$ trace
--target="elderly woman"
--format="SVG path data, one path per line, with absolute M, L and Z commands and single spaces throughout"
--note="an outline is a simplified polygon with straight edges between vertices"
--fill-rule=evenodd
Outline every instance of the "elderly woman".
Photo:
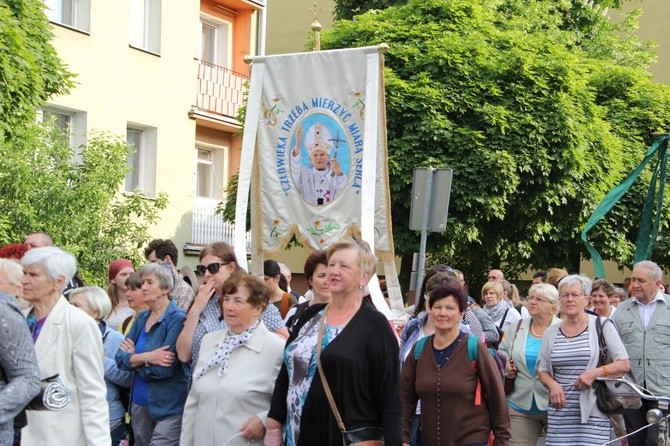
M 240 274 L 241 270 L 233 249 L 229 244 L 218 242 L 207 246 L 200 253 L 200 264 L 196 268 L 199 274 L 204 277 L 205 282 L 199 288 L 184 325 L 184 329 L 177 342 L 177 352 L 180 361 L 190 364 L 191 369 L 196 366 L 202 338 L 207 334 L 215 331 L 224 330 L 227 326 L 221 312 L 220 299 L 222 287 L 226 280 L 236 273 Z M 276 307 L 268 306 L 261 318 L 268 329 L 284 338 L 288 338 L 288 331 Z
M 485 304 L 483 308 L 503 334 L 508 332 L 509 327 L 512 323 L 521 319 L 521 316 L 517 310 L 509 305 L 504 298 L 504 289 L 501 283 L 497 281 L 490 281 L 484 285 L 481 292 L 482 298 Z
M 108 271 L 108 285 L 107 292 L 112 305 L 112 310 L 104 316 L 109 327 L 114 330 L 119 330 L 120 324 L 129 317 L 135 314 L 135 311 L 129 307 L 126 295 L 127 289 L 125 283 L 127 279 L 134 271 L 133 265 L 129 260 L 123 259 L 117 259 L 110 263 Z
M 109 411 L 107 406 L 103 364 L 101 360 L 104 356 L 101 333 L 94 320 L 79 310 L 71 306 L 60 293 L 76 272 L 76 261 L 73 255 L 56 247 L 33 248 L 25 254 L 21 262 L 25 274 L 23 280 L 23 296 L 32 306 L 24 311 L 32 335 L 42 379 L 58 375 L 71 394 L 71 405 L 60 411 L 27 411 L 28 424 L 22 431 L 22 444 L 29 445 L 43 444 L 68 446 L 77 445 L 106 445 L 111 443 L 109 428 Z
M 0 445 L 11 445 L 14 439 L 14 417 L 40 392 L 40 375 L 33 342 L 23 317 L 17 306 L 16 297 L 0 289 L 0 327 L 2 327 L 2 334 L 0 338 Z
M 611 304 L 611 297 L 616 294 L 614 285 L 610 282 L 604 279 L 600 279 L 593 282 L 590 296 L 593 307 L 593 311 L 598 315 L 605 318 L 611 318 L 617 308 Z
M 323 445 L 340 446 L 344 440 L 333 413 L 338 412 L 347 431 L 358 430 L 358 441 L 381 442 L 388 445 L 401 445 L 401 410 L 399 396 L 398 344 L 386 318 L 363 298 L 363 289 L 375 271 L 377 262 L 366 242 L 341 241 L 334 244 L 328 249 L 328 268 L 327 279 L 332 298 L 328 306 L 315 305 L 308 308 L 299 319 L 286 346 L 283 365 L 276 383 L 267 424 L 266 445 L 282 445 L 281 426 L 285 424 L 287 445 Z M 335 409 L 329 403 L 327 393 L 332 394 Z M 324 375 L 329 391 L 325 389 L 320 373 Z
M 539 380 L 538 369 L 538 360 L 544 332 L 549 326 L 561 322 L 556 316 L 559 303 L 558 292 L 554 286 L 542 283 L 533 285 L 530 289 L 527 307 L 530 317 L 511 324 L 509 334 L 500 345 L 500 350 L 508 358 L 505 369 L 506 377 L 514 379 L 514 388 L 507 401 L 510 414 L 512 436 L 510 442 L 510 446 L 535 446 L 542 431 L 546 429 L 547 424 L 548 392 Z
M 116 362 L 120 369 L 135 372 L 131 400 L 131 411 L 135 444 L 139 446 L 147 446 L 151 444 L 170 445 L 178 445 L 184 404 L 187 396 L 188 374 L 187 367 L 176 359 L 175 343 L 183 327 L 185 314 L 169 296 L 174 280 L 171 270 L 159 264 L 151 263 L 141 268 L 139 272 L 142 282 L 142 292 L 148 309 L 139 314 L 116 355 Z
M 608 417 L 597 409 L 595 391 L 592 385 L 596 378 L 603 376 L 619 376 L 629 371 L 629 363 L 626 351 L 612 323 L 603 323 L 603 334 L 612 362 L 598 367 L 599 353 L 599 346 L 596 328 L 597 318 L 584 312 L 591 289 L 591 280 L 586 277 L 577 275 L 569 275 L 561 280 L 558 288 L 562 322 L 546 329 L 543 339 L 540 355 L 539 372 L 540 380 L 549 392 L 548 426 L 546 444 L 550 446 L 555 445 L 598 445 L 609 441 L 610 425 Z
M 193 383 L 187 399 L 182 422 L 181 446 L 206 446 L 262 444 L 265 431 L 265 424 L 276 377 L 281 365 L 284 341 L 267 330 L 260 317 L 269 302 L 269 291 L 260 279 L 246 274 L 237 274 L 223 284 L 221 304 L 227 329 L 209 333 L 203 338 L 198 362 L 194 368 Z
M 494 434 L 494 445 L 507 446 L 510 437 L 509 420 L 503 387 L 499 372 L 484 343 L 460 330 L 460 323 L 468 303 L 467 295 L 460 286 L 447 282 L 436 287 L 429 295 L 428 302 L 429 310 L 436 332 L 425 340 L 417 343 L 413 354 L 408 357 L 403 367 L 401 386 L 403 410 L 403 442 L 409 444 L 409 435 L 418 401 L 421 400 L 421 432 L 424 443 L 428 445 L 460 445 L 487 446 L 490 432 Z M 477 349 L 476 371 L 473 371 L 469 349 L 470 342 Z
M 22 282 L 24 274 L 21 265 L 18 261 L 2 258 L 0 261 L 0 290 L 10 294 L 15 298 L 20 309 L 26 309 L 30 304 L 22 298 L 23 293 Z
M 308 307 L 318 304 L 327 304 L 331 299 L 330 291 L 328 287 L 327 274 L 327 255 L 326 251 L 321 250 L 313 252 L 307 257 L 304 267 L 304 274 L 313 297 L 309 300 L 291 308 L 287 314 L 287 320 L 286 325 L 291 332 L 294 324 Z
M 112 306 L 107 294 L 101 287 L 81 287 L 73 290 L 70 294 L 70 304 L 80 309 L 93 318 L 96 322 L 102 334 L 104 353 L 103 361 L 105 377 L 105 383 L 107 387 L 107 400 L 110 416 L 110 434 L 112 438 L 112 445 L 118 445 L 125 436 L 125 409 L 120 399 L 120 387 L 129 388 L 132 383 L 132 373 L 118 369 L 114 357 L 124 339 L 123 335 L 107 326 L 102 317 L 111 311 Z

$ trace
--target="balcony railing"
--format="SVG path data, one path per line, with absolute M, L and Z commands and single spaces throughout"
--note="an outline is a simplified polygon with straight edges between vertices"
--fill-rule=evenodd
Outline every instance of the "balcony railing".
M 223 222 L 222 216 L 216 213 L 216 209 L 221 200 L 199 197 L 194 197 L 193 208 L 193 217 L 191 243 L 193 250 L 197 246 L 203 246 L 215 242 L 224 242 L 233 245 L 235 225 L 227 222 Z M 251 243 L 250 233 L 247 232 L 246 237 L 247 251 L 249 251 Z
M 243 105 L 244 95 L 246 90 L 245 83 L 249 77 L 233 71 L 202 60 L 199 61 L 197 94 L 196 101 L 196 108 L 211 113 L 225 116 L 231 118 L 236 118 L 239 108 Z

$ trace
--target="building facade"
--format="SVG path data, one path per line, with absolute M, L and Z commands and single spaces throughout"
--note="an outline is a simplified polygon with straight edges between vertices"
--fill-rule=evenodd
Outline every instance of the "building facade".
M 135 150 L 128 160 L 131 170 L 123 186 L 125 192 L 138 189 L 149 199 L 160 193 L 166 193 L 170 202 L 152 233 L 155 237 L 170 238 L 187 253 L 197 253 L 201 245 L 225 239 L 232 232 L 215 213 L 217 205 L 226 199 L 224 190 L 230 177 L 239 167 L 241 140 L 237 111 L 242 104 L 249 68 L 243 61 L 244 56 L 262 54 L 265 31 L 265 0 L 210 0 L 175 2 L 156 0 L 135 0 L 108 2 L 89 0 L 45 0 L 45 12 L 52 23 L 55 36 L 53 42 L 58 54 L 76 76 L 74 88 L 66 95 L 53 98 L 42 110 L 43 115 L 50 116 L 69 133 L 74 147 L 85 143 L 87 133 L 98 130 L 125 137 Z M 195 263 L 195 259 L 184 258 L 184 263 Z

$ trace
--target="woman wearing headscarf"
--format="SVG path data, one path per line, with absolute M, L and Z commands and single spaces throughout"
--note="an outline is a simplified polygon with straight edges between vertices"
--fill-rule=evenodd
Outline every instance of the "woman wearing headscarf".
M 511 324 L 508 334 L 500 345 L 500 350 L 507 358 L 505 371 L 506 377 L 514 379 L 514 388 L 507 401 L 510 413 L 512 436 L 509 446 L 535 446 L 542 432 L 546 430 L 547 422 L 548 392 L 539 379 L 538 368 L 539 356 L 543 335 L 548 326 L 561 322 L 556 316 L 559 304 L 558 292 L 552 284 L 535 284 L 530 288 L 527 306 L 530 317 Z
M 306 445 L 341 446 L 343 435 L 336 419 L 335 410 L 340 414 L 345 430 L 358 432 L 358 441 L 368 441 L 372 444 L 398 445 L 402 444 L 401 431 L 401 412 L 399 392 L 398 343 L 386 318 L 363 298 L 365 288 L 376 268 L 377 262 L 368 244 L 362 241 L 344 241 L 333 244 L 328 250 L 328 284 L 332 299 L 329 304 L 309 307 L 298 320 L 286 346 L 283 365 L 276 383 L 267 424 L 266 445 L 279 445 L 283 444 L 281 428 L 285 425 L 286 445 Z M 334 407 L 329 403 L 330 393 Z M 323 383 L 320 373 L 326 378 Z
M 20 261 L 24 269 L 23 296 L 32 305 L 24 311 L 35 345 L 42 380 L 58 375 L 71 396 L 71 403 L 61 411 L 43 410 L 27 410 L 28 425 L 22 430 L 22 444 L 29 445 L 97 446 L 110 444 L 109 417 L 102 359 L 104 355 L 101 332 L 94 320 L 84 313 L 70 305 L 60 293 L 76 272 L 76 261 L 73 255 L 56 247 L 42 247 L 29 250 Z
M 188 395 L 183 417 L 180 446 L 206 446 L 262 444 L 265 432 L 265 424 L 276 377 L 281 365 L 284 341 L 267 330 L 260 317 L 269 301 L 269 291 L 260 279 L 246 274 L 237 274 L 226 282 L 221 290 L 223 297 L 220 301 L 227 328 L 207 334 L 202 340 L 198 363 L 195 367 L 192 386 Z

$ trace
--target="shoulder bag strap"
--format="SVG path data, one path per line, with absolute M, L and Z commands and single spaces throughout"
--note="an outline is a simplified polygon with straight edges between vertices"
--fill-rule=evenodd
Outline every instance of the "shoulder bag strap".
M 512 358 L 513 350 L 517 335 L 521 326 L 523 322 L 523 319 L 522 319 L 518 321 L 518 324 L 514 332 L 513 340 L 512 341 L 512 345 L 510 351 L 509 359 L 511 360 Z M 532 318 L 530 323 L 531 325 L 532 323 Z
M 319 323 L 319 327 L 316 350 L 317 363 L 317 367 L 322 383 L 322 385 L 332 411 L 335 417 L 339 428 L 343 435 L 345 434 L 346 430 L 345 426 L 335 403 L 329 386 L 322 368 L 320 359 L 321 353 L 321 346 L 323 338 L 325 320 L 329 305 L 325 308 Z M 344 436 L 343 438 L 343 445 L 344 443 Z
M 509 307 L 508 309 L 506 309 L 503 317 L 499 325 L 499 327 L 502 331 L 502 328 L 506 319 L 506 317 L 509 311 Z
M 601 322 L 601 316 L 598 316 L 596 322 L 596 331 L 598 339 L 599 347 L 599 358 L 598 367 L 606 363 L 608 351 L 607 352 L 607 347 L 603 332 L 603 322 Z

